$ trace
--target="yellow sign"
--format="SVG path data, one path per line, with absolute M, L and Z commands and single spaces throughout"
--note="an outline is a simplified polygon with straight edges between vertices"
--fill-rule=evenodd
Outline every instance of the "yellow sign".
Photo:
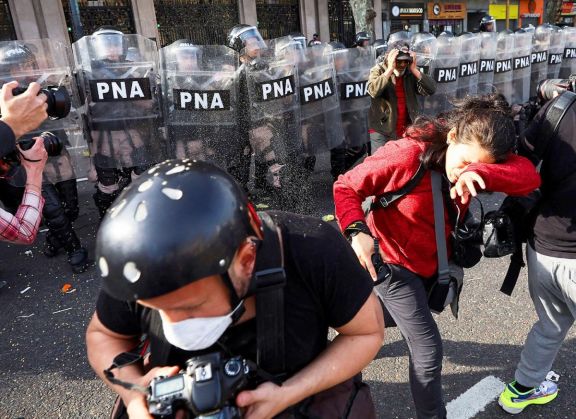
M 489 10 L 488 14 L 492 16 L 497 20 L 506 20 L 506 5 L 496 4 L 489 4 Z M 518 19 L 518 5 L 509 5 L 509 18 L 514 20 Z

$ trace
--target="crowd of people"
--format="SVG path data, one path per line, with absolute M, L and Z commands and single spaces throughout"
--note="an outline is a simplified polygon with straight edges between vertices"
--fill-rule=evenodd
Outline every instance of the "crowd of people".
M 361 374 L 384 343 L 385 327 L 398 327 L 409 348 L 409 380 L 417 418 L 445 418 L 447 413 L 442 388 L 442 340 L 433 313 L 458 300 L 465 265 L 456 257 L 453 240 L 472 199 L 483 191 L 521 197 L 541 191 L 536 205 L 531 208 L 526 240 L 529 286 L 539 320 L 529 334 L 514 377 L 498 398 L 505 412 L 518 414 L 528 405 L 549 403 L 559 394 L 556 384 L 545 378 L 576 315 L 574 206 L 576 154 L 573 134 L 576 94 L 566 90 L 544 104 L 525 130 L 518 134 L 509 102 L 500 92 L 454 99 L 450 110 L 439 115 L 423 115 L 419 98 L 434 95 L 438 82 L 420 65 L 408 41 L 390 42 L 383 48 L 372 48 L 370 34 L 358 33 L 355 48 L 323 44 L 316 35 L 308 44 L 302 34 L 265 42 L 255 26 L 237 25 L 228 33 L 227 46 L 200 46 L 183 39 L 160 51 L 159 77 L 164 96 L 155 96 L 156 74 L 149 68 L 157 52 L 152 43 L 105 26 L 73 45 L 77 77 L 96 185 L 94 200 L 101 217 L 96 243 L 95 265 L 103 283 L 86 334 L 88 360 L 97 375 L 119 396 L 112 417 L 152 418 L 154 409 L 187 410 L 198 416 L 235 408 L 246 418 L 371 418 L 377 415 L 370 391 Z M 0 92 L 0 157 L 19 152 L 21 184 L 15 176 L 3 179 L 0 198 L 13 213 L 0 209 L 1 240 L 25 244 L 34 242 L 43 212 L 49 230 L 45 255 L 65 249 L 74 273 L 88 269 L 89 260 L 72 227 L 78 210 L 72 195 L 55 188 L 64 177 L 50 178 L 43 171 L 48 159 L 43 138 L 34 134 L 46 118 L 47 99 L 38 83 L 20 80 L 29 84 L 24 94 L 12 95 L 17 82 L 4 83 Z M 311 216 L 285 211 L 294 209 L 320 152 L 330 152 L 337 228 Z M 217 400 L 198 390 L 215 376 L 222 380 L 217 392 L 231 397 Z M 0 57 L 35 55 L 28 47 L 11 45 L 10 53 L 0 45 Z M 253 201 L 272 196 L 279 210 L 257 211 Z M 17 140 L 28 135 L 36 139 L 29 150 L 20 149 Z M 237 388 L 227 388 L 238 374 L 248 377 Z M 241 358 L 243 367 L 236 371 L 225 359 Z M 28 71 L 43 71 L 35 58 Z M 184 372 L 188 381 L 168 381 Z M 338 334 L 329 342 L 330 327 Z

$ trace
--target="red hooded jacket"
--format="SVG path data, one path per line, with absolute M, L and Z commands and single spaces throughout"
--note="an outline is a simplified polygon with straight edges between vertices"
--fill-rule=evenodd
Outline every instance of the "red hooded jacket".
M 437 271 L 437 262 L 431 177 L 429 171 L 413 190 L 384 209 L 377 209 L 369 214 L 366 222 L 372 233 L 379 241 L 382 256 L 386 262 L 400 265 L 425 278 L 434 276 Z M 420 156 L 427 144 L 407 137 L 399 140 L 388 142 L 360 165 L 339 177 L 334 186 L 335 213 L 342 231 L 354 221 L 365 220 L 361 204 L 367 197 L 380 195 L 386 192 L 396 191 L 406 184 L 416 172 L 420 164 Z M 509 195 L 525 195 L 540 186 L 540 178 L 533 165 L 529 160 L 511 153 L 505 162 L 494 164 L 470 164 L 465 171 L 474 171 L 484 179 L 487 191 L 503 192 Z M 453 222 L 445 210 L 446 236 L 448 238 L 453 228 Z

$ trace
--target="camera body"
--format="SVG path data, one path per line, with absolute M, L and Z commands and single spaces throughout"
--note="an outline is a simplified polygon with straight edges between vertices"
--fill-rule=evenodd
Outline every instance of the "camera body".
M 150 384 L 150 390 L 148 398 L 149 413 L 157 417 L 170 417 L 180 408 L 185 408 L 196 417 L 206 417 L 224 419 L 241 418 L 240 410 L 235 405 L 235 397 L 238 392 L 247 387 L 249 377 L 251 370 L 246 360 L 241 357 L 224 358 L 221 353 L 216 352 L 192 358 L 186 361 L 186 370 L 172 377 L 156 377 Z
M 501 210 L 487 212 L 485 216 L 484 221 L 483 242 L 484 240 L 484 256 L 490 258 L 502 257 L 514 253 L 516 246 L 515 233 L 513 223 L 509 215 L 505 212 Z
M 44 94 L 47 98 L 47 114 L 52 120 L 65 118 L 69 114 L 71 107 L 71 99 L 69 94 L 65 87 L 61 86 L 50 86 L 41 89 L 38 94 Z M 28 86 L 19 86 L 14 88 L 12 92 L 14 96 L 20 95 L 27 90 Z
M 15 169 L 20 166 L 20 152 L 16 149 L 0 159 L 0 178 L 10 178 Z M 61 154 L 64 145 L 61 139 L 51 132 L 43 132 L 39 135 L 43 140 L 45 149 L 50 157 L 57 156 Z M 35 143 L 34 137 L 20 140 L 17 144 L 23 150 L 29 150 Z

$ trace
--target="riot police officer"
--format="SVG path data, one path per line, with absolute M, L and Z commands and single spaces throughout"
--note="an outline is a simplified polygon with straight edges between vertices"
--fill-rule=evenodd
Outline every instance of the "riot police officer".
M 45 201 L 42 213 L 44 221 L 48 228 L 46 239 L 43 250 L 44 256 L 53 257 L 63 250 L 67 253 L 69 263 L 74 273 L 84 272 L 88 267 L 89 263 L 87 250 L 83 247 L 73 227 L 73 223 L 79 215 L 79 206 L 75 172 L 68 152 L 64 148 L 59 156 L 50 157 L 45 167 L 42 188 L 42 195 Z M 2 78 L 8 76 L 22 83 L 27 84 L 44 76 L 43 68 L 39 68 L 39 64 L 33 51 L 34 45 L 11 41 L 0 45 L 0 74 Z M 12 182 L 1 179 L 3 193 L 0 198 L 9 210 L 15 212 L 24 192 L 25 179 L 18 179 L 17 175 Z M 66 144 L 68 138 L 64 129 L 54 129 L 53 134 L 59 137 L 60 141 Z M 40 130 L 31 133 L 23 138 L 29 138 L 37 136 Z
M 480 28 L 480 32 L 497 32 L 496 25 L 496 21 L 494 17 L 490 15 L 485 15 L 481 20 L 479 30 Z
M 355 34 L 355 45 L 356 47 L 365 48 L 369 46 L 371 40 L 371 36 L 368 32 L 362 31 Z
M 90 36 L 83 37 L 73 45 L 80 84 L 87 102 L 86 115 L 91 144 L 92 157 L 97 177 L 96 191 L 93 197 L 101 218 L 124 187 L 141 174 L 154 163 L 164 158 L 163 146 L 157 134 L 157 124 L 160 116 L 158 95 L 159 89 L 155 88 L 156 79 L 157 53 L 155 43 L 138 35 L 126 35 L 112 26 L 102 26 Z M 133 62 L 127 59 L 129 45 L 133 47 L 131 54 L 139 61 Z

